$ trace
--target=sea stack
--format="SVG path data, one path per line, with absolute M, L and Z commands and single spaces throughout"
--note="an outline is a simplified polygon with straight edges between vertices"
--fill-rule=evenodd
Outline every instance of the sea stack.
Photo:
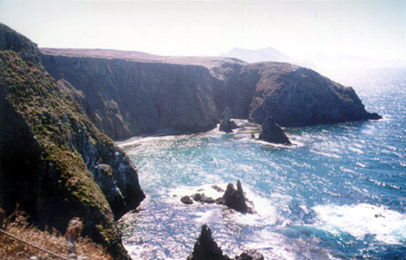
M 206 224 L 202 225 L 201 232 L 194 246 L 192 254 L 188 256 L 187 260 L 205 260 L 209 259 L 218 260 L 228 260 L 232 259 L 227 256 L 228 255 L 223 255 L 223 253 L 221 249 L 213 239 L 212 236 L 211 230 Z
M 259 137 L 259 139 L 267 142 L 279 144 L 290 145 L 291 143 L 290 141 L 281 128 L 274 120 L 272 117 L 268 116 L 264 121 L 262 125 L 262 131 Z
M 232 121 L 231 120 L 232 116 L 232 112 L 230 108 L 226 107 L 222 115 L 222 119 L 220 123 L 219 130 L 227 133 L 232 132 L 233 129 L 237 128 L 237 125 Z
M 229 183 L 223 196 L 221 199 L 221 204 L 223 204 L 229 208 L 233 209 L 242 213 L 248 213 L 253 214 L 253 209 L 247 205 L 245 196 L 242 187 L 240 180 L 238 180 L 237 183 L 237 189 L 235 189 L 234 185 L 231 183 Z
M 227 255 L 223 253 L 221 249 L 214 240 L 212 236 L 211 229 L 205 224 L 201 227 L 201 232 L 194 246 L 192 253 L 188 256 L 187 260 L 233 260 L 231 259 L 240 260 L 264 260 L 264 256 L 260 253 L 253 249 L 249 249 L 234 258 L 231 258 Z

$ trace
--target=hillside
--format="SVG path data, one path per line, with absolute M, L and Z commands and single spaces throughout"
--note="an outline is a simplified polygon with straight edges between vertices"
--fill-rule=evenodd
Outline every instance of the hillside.
M 126 155 L 105 135 L 98 130 L 81 111 L 77 103 L 58 86 L 55 81 L 41 65 L 35 45 L 27 39 L 9 28 L 0 24 L 0 121 L 1 128 L 0 137 L 0 205 L 8 212 L 12 211 L 17 204 L 31 216 L 31 221 L 40 227 L 54 227 L 63 232 L 69 220 L 74 217 L 79 217 L 84 223 L 84 233 L 105 246 L 114 258 L 128 258 L 127 254 L 121 243 L 120 234 L 115 225 L 115 220 L 131 209 L 135 209 L 144 197 L 143 192 L 138 183 L 137 171 Z

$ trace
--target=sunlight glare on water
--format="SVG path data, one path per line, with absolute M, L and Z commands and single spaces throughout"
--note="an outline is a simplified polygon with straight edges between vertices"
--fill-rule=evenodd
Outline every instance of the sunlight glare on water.
M 239 119 L 236 124 L 243 126 L 231 134 L 222 133 L 215 129 L 206 133 L 187 135 L 136 138 L 120 144 L 139 169 L 140 183 L 148 197 L 142 202 L 139 213 L 128 213 L 120 221 L 124 234 L 124 245 L 134 259 L 185 259 L 192 249 L 202 224 L 207 223 L 212 230 L 214 239 L 229 256 L 233 257 L 244 249 L 253 248 L 263 253 L 266 259 L 345 259 L 354 258 L 403 259 L 406 254 L 406 110 L 406 78 L 403 82 L 396 78 L 396 84 L 383 80 L 380 73 L 376 79 L 372 77 L 357 91 L 369 111 L 376 111 L 385 117 L 381 120 L 285 129 L 288 135 L 295 145 L 290 147 L 266 144 L 251 138 L 251 133 L 259 133 L 259 126 Z M 239 178 L 248 198 L 253 201 L 257 214 L 253 215 L 237 213 L 216 204 L 202 204 L 184 205 L 179 201 L 182 196 L 202 192 L 215 198 L 223 195 L 210 187 L 214 184 L 224 189 L 229 182 L 235 183 Z M 374 79 L 381 85 L 373 85 Z

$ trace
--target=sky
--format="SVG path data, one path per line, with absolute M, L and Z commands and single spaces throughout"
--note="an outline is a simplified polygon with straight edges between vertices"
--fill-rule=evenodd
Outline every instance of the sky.
M 279 0 L 191 0 L 187 1 L 171 0 L 49 0 L 0 0 L 0 22 L 6 24 L 29 38 L 41 47 L 70 48 L 97 48 L 139 51 L 163 55 L 202 56 L 216 56 L 237 47 L 249 49 L 272 47 L 296 58 L 307 58 L 313 55 L 343 55 L 365 57 L 373 59 L 406 61 L 406 0 L 287 0 L 283 1 Z

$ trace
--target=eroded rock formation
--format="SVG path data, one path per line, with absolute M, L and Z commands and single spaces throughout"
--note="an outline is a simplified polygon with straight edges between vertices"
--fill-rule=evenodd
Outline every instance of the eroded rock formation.
M 247 199 L 243 190 L 239 179 L 237 182 L 237 190 L 232 183 L 229 183 L 225 191 L 221 188 L 215 185 L 212 186 L 213 189 L 219 192 L 224 192 L 223 196 L 216 199 L 214 199 L 211 197 L 207 196 L 203 193 L 196 193 L 190 196 L 184 196 L 180 199 L 182 203 L 187 204 L 191 204 L 195 201 L 205 204 L 212 204 L 214 203 L 224 205 L 229 208 L 237 211 L 243 213 L 254 214 L 253 203 Z
M 221 249 L 217 244 L 212 237 L 211 229 L 206 225 L 202 225 L 201 232 L 194 245 L 192 253 L 188 256 L 187 260 L 231 260 L 227 255 L 224 255 Z
M 229 208 L 233 209 L 242 213 L 248 213 L 252 214 L 253 213 L 253 209 L 247 205 L 246 200 L 245 194 L 244 194 L 240 180 L 238 180 L 237 183 L 237 189 L 235 189 L 234 185 L 231 183 L 228 184 L 225 192 L 222 198 L 221 203 L 225 205 Z
M 290 145 L 291 143 L 288 138 L 279 125 L 275 123 L 274 119 L 272 117 L 268 116 L 264 121 L 262 124 L 262 130 L 259 136 L 259 139 L 267 142 L 279 144 Z
M 229 256 L 223 253 L 221 249 L 213 239 L 211 229 L 205 224 L 201 227 L 201 232 L 194 246 L 192 253 L 188 256 L 187 260 L 232 260 Z M 255 250 L 252 249 L 245 251 L 239 255 L 232 259 L 239 260 L 262 260 L 264 259 L 263 255 Z
M 227 133 L 232 132 L 233 129 L 237 128 L 237 126 L 234 121 L 231 121 L 232 115 L 232 111 L 227 107 L 226 107 L 222 115 L 222 119 L 219 126 L 219 130 Z

